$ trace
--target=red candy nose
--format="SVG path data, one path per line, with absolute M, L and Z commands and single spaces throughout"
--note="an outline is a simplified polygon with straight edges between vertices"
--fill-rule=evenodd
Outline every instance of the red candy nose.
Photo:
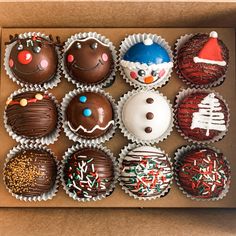
M 29 51 L 25 50 L 24 50 L 18 53 L 18 60 L 21 64 L 25 64 L 25 65 L 30 63 L 32 60 L 32 55 Z

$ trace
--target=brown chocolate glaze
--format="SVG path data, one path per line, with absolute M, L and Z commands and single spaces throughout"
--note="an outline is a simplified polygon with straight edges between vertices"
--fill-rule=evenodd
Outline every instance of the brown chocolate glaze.
M 216 81 L 220 78 L 225 75 L 228 67 L 229 57 L 229 52 L 227 48 L 223 42 L 219 38 L 218 41 L 219 44 L 222 49 L 222 54 L 223 60 L 227 62 L 226 66 L 223 66 L 204 63 L 194 63 L 193 58 L 197 56 L 205 44 L 209 39 L 209 34 L 197 34 L 187 41 L 180 49 L 177 56 L 177 60 L 178 68 L 183 77 L 187 80 L 194 84 L 199 85 L 206 85 L 212 83 Z
M 45 136 L 49 134 L 56 128 L 58 117 L 56 105 L 52 99 L 42 92 L 37 92 L 25 92 L 14 96 L 12 101 L 7 106 L 6 110 L 7 124 L 12 127 L 13 132 L 19 135 L 24 136 L 30 138 L 37 138 Z M 19 105 L 20 101 L 25 98 L 28 102 L 26 106 Z M 35 97 L 38 93 L 44 96 L 42 100 L 36 100 Z M 18 104 L 13 104 L 17 102 Z
M 206 136 L 206 131 L 205 129 L 197 128 L 191 129 L 191 125 L 193 117 L 193 113 L 200 111 L 198 106 L 201 102 L 209 93 L 201 92 L 197 92 L 199 93 L 194 93 L 184 98 L 179 104 L 177 110 L 177 115 L 176 113 L 178 125 L 179 127 L 186 136 L 194 140 L 199 141 L 203 141 L 210 140 L 219 135 L 221 131 L 214 130 L 210 130 L 209 132 L 209 136 Z M 229 115 L 225 104 L 222 100 L 218 98 L 219 100 L 220 105 L 222 109 L 221 111 L 224 115 L 226 123 L 227 125 Z
M 55 160 L 53 156 L 49 152 L 42 150 L 34 150 L 28 149 L 30 150 L 23 150 L 18 153 L 12 158 L 8 162 L 4 170 L 4 174 L 6 186 L 14 193 L 20 195 L 27 197 L 39 196 L 50 191 L 53 187 L 55 183 L 57 174 L 57 168 Z
M 42 84 L 51 80 L 56 73 L 58 65 L 58 56 L 53 43 L 43 38 L 39 37 L 33 40 L 33 36 L 32 38 L 22 39 L 18 39 L 16 43 L 12 48 L 10 54 L 9 61 L 9 65 L 12 72 L 15 77 L 20 81 L 25 83 L 36 84 Z
M 105 194 L 110 187 L 111 183 L 113 182 L 114 176 L 113 162 L 109 156 L 101 150 L 96 149 L 92 148 L 84 148 L 77 151 L 73 154 L 71 156 L 67 161 L 64 168 L 64 180 L 70 192 L 75 193 L 77 197 L 82 198 L 88 198 L 95 197 L 101 194 Z
M 93 92 L 84 92 L 75 96 L 70 102 L 66 110 L 66 119 L 69 123 L 71 127 L 73 132 L 84 138 L 95 138 L 99 137 L 103 135 L 114 125 L 113 116 L 113 109 L 111 104 L 109 100 L 103 95 L 99 93 Z M 85 116 L 84 113 L 85 109 L 89 109 L 91 112 L 91 116 Z M 81 102 L 80 99 L 84 97 L 86 98 L 86 102 Z M 100 127 L 100 128 L 93 129 L 96 125 Z M 83 130 L 86 129 L 87 131 Z
M 89 39 L 85 41 L 75 41 L 69 48 L 65 53 L 65 61 L 64 61 L 66 69 L 69 75 L 75 80 L 81 83 L 86 84 L 96 84 L 101 82 L 107 79 L 111 73 L 114 67 L 113 57 L 111 51 L 108 46 L 101 44 L 98 40 L 94 39 Z

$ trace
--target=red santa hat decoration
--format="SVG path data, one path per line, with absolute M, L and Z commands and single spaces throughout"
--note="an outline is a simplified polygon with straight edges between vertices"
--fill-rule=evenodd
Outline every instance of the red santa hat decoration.
M 214 31 L 212 31 L 209 36 L 209 38 L 208 40 L 200 51 L 197 57 L 194 57 L 193 59 L 195 63 L 204 63 L 222 66 L 226 66 L 226 62 L 223 59 L 222 54 L 222 50 L 219 44 L 218 39 L 218 33 Z

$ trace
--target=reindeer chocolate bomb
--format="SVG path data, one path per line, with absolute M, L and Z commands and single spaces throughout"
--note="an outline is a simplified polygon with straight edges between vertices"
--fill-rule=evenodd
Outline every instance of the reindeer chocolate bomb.
M 85 38 L 79 39 L 71 43 L 67 48 L 65 52 L 64 58 L 65 68 L 68 74 L 71 78 L 77 82 L 84 84 L 97 84 L 107 79 L 110 75 L 114 67 L 114 63 L 112 53 L 109 47 L 109 45 L 102 42 L 95 38 L 91 37 L 87 37 Z
M 6 44 L 13 44 L 10 52 L 8 64 L 10 70 L 15 78 L 21 82 L 28 84 L 36 84 L 40 85 L 51 80 L 57 72 L 58 62 L 58 56 L 55 48 L 55 44 L 51 36 L 47 38 L 41 37 L 36 34 L 30 37 L 24 38 L 17 35 L 14 38 L 10 36 L 10 42 Z

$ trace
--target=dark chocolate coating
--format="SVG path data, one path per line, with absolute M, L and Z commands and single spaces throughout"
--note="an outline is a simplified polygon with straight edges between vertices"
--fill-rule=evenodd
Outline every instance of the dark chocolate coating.
M 25 83 L 34 84 L 42 84 L 52 79 L 56 73 L 58 65 L 58 56 L 54 44 L 41 37 L 36 38 L 42 42 L 39 42 L 35 40 L 33 41 L 32 38 L 23 39 L 19 39 L 16 43 L 11 50 L 9 59 L 13 61 L 13 65 L 12 67 L 9 61 L 9 65 L 12 72 L 15 77 L 20 81 Z M 21 63 L 18 57 L 19 53 L 23 51 L 28 51 L 32 56 L 31 62 L 24 64 Z M 36 52 L 34 48 L 41 47 L 40 52 Z M 31 40 L 33 43 L 33 47 L 29 42 L 27 46 L 27 40 Z M 21 50 L 18 50 L 19 45 L 23 46 Z M 42 63 L 43 67 L 41 65 L 41 61 L 45 63 Z M 45 61 L 47 61 L 47 67 Z
M 222 66 L 214 64 L 200 63 L 194 63 L 193 58 L 197 56 L 204 45 L 209 39 L 209 34 L 197 34 L 187 41 L 180 49 L 177 56 L 177 60 L 178 68 L 183 77 L 187 80 L 194 84 L 199 85 L 205 85 L 210 84 L 216 81 L 220 78 L 225 75 L 228 67 L 229 57 L 229 52 L 227 48 L 223 42 L 218 38 L 218 42 L 222 50 L 222 56 L 223 60 L 227 62 L 226 66 Z
M 54 102 L 51 98 L 47 96 L 42 99 L 43 100 L 38 100 L 34 102 L 28 102 L 27 106 L 22 106 L 19 104 L 8 104 L 6 110 L 7 124 L 12 127 L 13 132 L 20 136 L 24 136 L 28 138 L 39 138 L 45 136 L 49 134 L 56 128 L 58 119 L 57 108 Z M 42 92 L 25 92 L 20 94 L 13 97 L 13 102 L 20 102 L 22 98 L 27 100 L 34 99 L 36 94 L 46 95 Z
M 95 197 L 101 194 L 105 194 L 110 187 L 111 183 L 113 182 L 114 176 L 113 162 L 109 156 L 101 150 L 96 149 L 92 148 L 84 148 L 77 151 L 73 154 L 71 156 L 66 162 L 64 169 L 64 180 L 70 192 L 75 193 L 80 198 Z M 80 168 L 83 166 L 83 162 L 85 164 L 83 170 Z M 73 180 L 75 185 L 76 183 L 77 188 L 73 186 Z M 83 178 L 81 179 L 81 175 Z
M 65 53 L 65 61 L 64 61 L 67 72 L 73 79 L 81 83 L 86 84 L 96 84 L 101 82 L 107 79 L 111 73 L 114 67 L 113 57 L 111 51 L 108 46 L 103 45 L 97 40 L 93 39 L 89 39 L 85 41 L 75 41 Z M 68 61 L 68 56 L 72 58 L 71 56 L 72 55 L 74 60 Z M 97 43 L 97 49 L 92 47 Z M 77 46 L 78 42 L 81 46 L 79 49 Z M 105 58 L 102 56 L 106 54 Z
M 34 150 L 28 149 L 30 150 L 23 150 L 18 153 L 12 158 L 8 162 L 4 171 L 5 182 L 7 187 L 14 193 L 20 195 L 27 197 L 39 196 L 50 191 L 53 187 L 55 183 L 57 174 L 57 168 L 56 163 L 54 158 L 51 154 L 46 151 L 42 150 Z
M 178 124 L 179 127 L 186 136 L 194 140 L 199 141 L 203 141 L 210 140 L 219 135 L 222 131 L 215 130 L 211 130 L 210 129 L 208 137 L 206 134 L 206 130 L 201 128 L 197 128 L 191 129 L 191 125 L 193 117 L 193 113 L 198 112 L 199 112 L 199 108 L 198 106 L 201 102 L 209 93 L 203 92 L 197 92 L 199 93 L 194 93 L 189 95 L 182 99 L 178 106 L 176 116 Z M 219 101 L 221 108 L 220 113 L 221 111 L 224 115 L 224 119 L 226 124 L 228 123 L 228 118 L 229 116 L 227 108 L 225 104 L 221 99 L 217 98 Z
M 72 130 L 75 133 L 84 138 L 96 138 L 101 136 L 107 132 L 115 123 L 111 123 L 113 119 L 113 109 L 111 104 L 109 100 L 103 95 L 99 93 L 93 92 L 84 92 L 75 96 L 70 102 L 66 110 L 66 119 L 74 130 L 78 129 L 77 132 Z M 92 113 L 90 116 L 86 117 L 83 113 L 85 109 L 90 109 Z M 86 132 L 82 129 L 77 127 L 81 126 L 88 131 L 90 131 L 97 125 L 103 129 L 96 128 L 93 132 Z M 86 102 L 80 102 L 80 97 L 84 96 L 87 98 Z M 109 124 L 110 121 L 110 126 Z

